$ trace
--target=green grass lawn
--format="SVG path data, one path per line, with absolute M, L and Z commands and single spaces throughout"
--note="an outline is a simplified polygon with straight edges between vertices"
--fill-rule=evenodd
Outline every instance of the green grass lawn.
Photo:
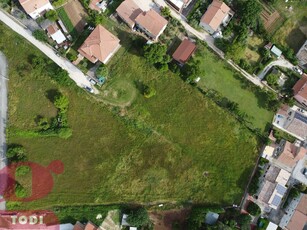
M 8 144 L 20 144 L 25 147 L 29 160 L 46 166 L 55 159 L 60 159 L 66 167 L 63 174 L 54 176 L 54 189 L 48 196 L 41 200 L 21 204 L 20 209 L 32 208 L 37 209 L 59 206 L 85 204 L 105 204 L 126 202 L 141 203 L 146 202 L 190 201 L 213 204 L 231 204 L 239 202 L 257 155 L 258 144 L 253 134 L 243 127 L 226 112 L 207 99 L 194 88 L 169 72 L 162 74 L 146 63 L 137 50 L 123 46 L 109 64 L 110 72 L 110 80 L 105 87 L 127 88 L 121 81 L 134 88 L 136 94 L 131 106 L 122 110 L 97 101 L 81 89 L 74 87 L 70 88 L 62 87 L 52 81 L 47 74 L 34 74 L 30 61 L 33 55 L 42 55 L 39 51 L 10 30 L 0 23 L 1 40 L 0 48 L 8 58 L 9 68 L 9 128 L 32 129 L 36 128 L 35 119 L 38 114 L 53 118 L 57 112 L 47 96 L 50 90 L 59 90 L 69 98 L 68 122 L 74 134 L 67 140 L 54 137 L 46 138 L 29 138 L 8 136 Z M 144 98 L 140 93 L 137 86 L 140 82 L 147 85 L 151 85 L 157 90 L 157 95 L 149 99 Z M 23 65 L 22 76 L 18 68 Z M 18 44 L 18 53 L 14 52 Z
M 305 34 L 298 28 L 307 26 L 307 19 L 306 15 L 307 9 L 307 1 L 291 1 L 287 2 L 280 0 L 275 3 L 274 7 L 285 16 L 287 20 L 276 32 L 273 37 L 273 41 L 283 45 L 286 45 L 293 49 L 294 49 L 295 54 L 303 44 L 307 38 Z M 292 10 L 289 10 L 289 7 L 292 7 Z
M 73 38 L 77 38 L 78 37 L 78 33 L 74 27 L 66 12 L 64 8 L 62 7 L 63 8 L 59 8 L 55 11 L 57 11 L 58 15 L 64 24 L 69 33 Z
M 243 112 L 245 112 L 248 116 L 253 117 L 252 122 L 256 128 L 260 128 L 263 132 L 265 129 L 267 124 L 270 123 L 273 117 L 273 112 L 269 111 L 261 106 L 264 99 L 253 92 L 249 88 L 252 83 L 248 82 L 244 79 L 238 73 L 234 73 L 228 66 L 226 66 L 225 62 L 209 51 L 208 49 L 201 45 L 198 45 L 198 51 L 195 57 L 200 61 L 201 69 L 204 73 L 199 82 L 198 86 L 205 88 L 210 88 L 215 90 L 219 92 L 223 96 L 239 104 L 239 109 Z

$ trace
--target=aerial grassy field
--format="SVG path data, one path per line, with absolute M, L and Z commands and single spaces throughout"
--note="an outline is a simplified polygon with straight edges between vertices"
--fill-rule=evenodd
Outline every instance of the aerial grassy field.
M 236 74 L 226 66 L 225 62 L 212 53 L 205 47 L 200 45 L 196 54 L 195 58 L 199 60 L 201 65 L 201 69 L 203 73 L 199 82 L 197 86 L 204 87 L 205 89 L 209 88 L 213 89 L 219 92 L 222 96 L 226 97 L 232 101 L 238 103 L 240 111 L 245 112 L 248 116 L 253 117 L 251 121 L 256 128 L 260 128 L 263 132 L 265 129 L 267 124 L 270 123 L 273 117 L 273 112 L 269 111 L 261 106 L 264 100 L 261 96 L 256 94 L 248 88 L 251 83 L 247 82 L 243 77 L 236 73 Z
M 287 2 L 280 0 L 273 4 L 275 8 L 285 16 L 286 16 L 287 20 L 276 32 L 273 37 L 273 41 L 283 45 L 286 45 L 293 49 L 294 49 L 295 54 L 303 44 L 307 38 L 307 19 L 306 15 L 307 9 L 307 1 L 291 1 Z M 300 28 L 304 30 L 305 34 L 300 30 Z
M 107 85 L 116 85 L 115 90 L 121 88 L 124 93 L 127 87 L 135 87 L 135 98 L 128 98 L 132 104 L 128 107 L 116 107 L 103 103 L 77 87 L 62 87 L 55 82 L 43 71 L 39 74 L 34 70 L 30 60 L 35 56 L 44 55 L 5 26 L 0 23 L 0 49 L 7 56 L 9 64 L 9 101 L 8 144 L 21 144 L 26 150 L 29 160 L 46 166 L 55 159 L 61 160 L 65 166 L 64 174 L 54 176 L 54 189 L 47 197 L 33 202 L 18 204 L 13 208 L 50 208 L 57 206 L 84 204 L 105 204 L 126 202 L 141 203 L 153 202 L 186 201 L 215 204 L 230 204 L 239 202 L 257 155 L 258 144 L 254 136 L 237 122 L 226 112 L 207 99 L 194 88 L 169 72 L 162 74 L 153 67 L 148 65 L 132 46 L 128 51 L 124 46 L 109 65 L 111 75 Z M 54 117 L 56 110 L 48 97 L 48 93 L 57 90 L 69 98 L 68 121 L 73 131 L 73 136 L 66 140 L 55 137 L 45 138 L 28 138 L 10 135 L 10 130 L 15 128 L 27 130 L 36 128 L 35 118 L 39 115 Z M 157 95 L 147 100 L 138 90 L 141 84 L 151 85 L 156 89 Z M 119 84 L 123 80 L 129 84 Z M 15 51 L 18 44 L 18 53 Z M 18 70 L 23 65 L 22 71 Z M 114 93 L 112 99 L 114 103 Z

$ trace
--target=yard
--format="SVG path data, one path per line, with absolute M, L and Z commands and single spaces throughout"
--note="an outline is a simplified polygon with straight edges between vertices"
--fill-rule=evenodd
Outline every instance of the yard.
M 307 1 L 291 1 L 287 2 L 283 1 L 277 1 L 275 5 L 276 9 L 280 12 L 286 17 L 286 21 L 276 32 L 273 37 L 273 41 L 279 44 L 286 45 L 293 49 L 294 49 L 295 54 L 303 44 L 307 38 L 306 28 L 307 26 L 307 19 L 306 15 L 307 9 Z
M 262 106 L 264 99 L 262 96 L 255 93 L 249 88 L 251 83 L 246 81 L 243 77 L 236 73 L 226 65 L 224 61 L 220 59 L 203 46 L 198 46 L 198 51 L 196 57 L 200 62 L 203 75 L 198 85 L 206 89 L 213 89 L 219 92 L 222 96 L 226 97 L 232 101 L 238 103 L 239 107 L 239 110 L 245 113 L 253 119 L 251 121 L 256 128 L 260 128 L 262 131 L 266 130 L 268 124 L 270 124 L 273 117 L 273 112 L 269 111 Z
M 78 37 L 78 33 L 71 21 L 64 8 L 60 8 L 56 10 L 58 11 L 57 12 L 60 19 L 61 19 L 65 26 L 70 35 L 75 38 Z
M 245 57 L 248 62 L 253 66 L 257 65 L 258 62 L 260 58 L 260 53 L 259 55 L 258 50 L 262 45 L 263 47 L 263 40 L 257 36 L 255 35 L 251 36 L 253 37 L 248 37 L 246 50 L 245 51 Z
M 8 144 L 20 144 L 25 147 L 29 160 L 45 165 L 56 159 L 60 159 L 65 165 L 64 174 L 54 175 L 55 182 L 53 191 L 45 198 L 13 207 L 24 209 L 30 208 L 37 209 L 58 206 L 86 204 L 105 204 L 127 202 L 140 203 L 178 201 L 192 201 L 198 203 L 231 204 L 239 202 L 258 153 L 258 144 L 253 134 L 243 127 L 226 112 L 204 97 L 195 89 L 169 72 L 162 74 L 146 63 L 136 48 L 123 46 L 109 64 L 110 72 L 110 85 L 106 86 L 118 90 L 125 81 L 135 93 L 135 97 L 130 107 L 126 107 L 124 113 L 116 107 L 97 101 L 81 89 L 74 87 L 63 87 L 52 81 L 47 74 L 35 74 L 31 61 L 34 55 L 41 56 L 40 52 L 6 27 L 0 23 L 1 40 L 0 48 L 8 58 L 10 79 L 9 84 L 9 111 Z M 68 120 L 74 134 L 68 140 L 57 138 L 30 138 L 10 135 L 10 130 L 16 128 L 26 130 L 38 128 L 34 119 L 40 114 L 50 118 L 55 116 L 56 110 L 48 98 L 48 91 L 58 90 L 69 98 Z M 157 92 L 155 97 L 147 99 L 138 91 L 140 83 L 153 86 Z M 254 109 L 255 114 L 264 116 L 263 111 Z M 19 48 L 18 54 L 13 51 L 17 44 Z M 226 70 L 217 74 L 229 74 Z M 252 98 L 247 90 L 245 96 Z M 111 93 L 110 101 L 115 96 Z M 233 86 L 239 88 L 236 82 Z

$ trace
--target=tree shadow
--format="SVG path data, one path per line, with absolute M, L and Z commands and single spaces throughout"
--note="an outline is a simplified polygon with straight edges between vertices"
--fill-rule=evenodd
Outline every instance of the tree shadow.
M 61 95 L 61 92 L 57 89 L 49 89 L 51 90 L 47 90 L 45 93 L 45 96 L 48 97 L 46 98 L 50 100 L 50 102 L 54 103 L 56 97 Z
M 251 175 L 253 170 L 253 166 L 246 168 L 245 169 L 241 174 L 239 178 L 236 183 L 238 184 L 236 185 L 242 189 L 246 189 L 245 188 L 249 179 Z
M 134 82 L 135 86 L 140 93 L 140 94 L 144 94 L 145 91 L 147 87 L 143 82 L 139 80 L 135 80 Z

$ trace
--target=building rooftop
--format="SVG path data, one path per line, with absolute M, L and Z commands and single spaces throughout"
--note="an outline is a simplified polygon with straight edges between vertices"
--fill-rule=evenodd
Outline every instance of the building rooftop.
M 291 143 L 287 141 L 286 142 L 284 148 L 282 152 L 278 158 L 278 161 L 287 166 L 292 167 L 290 168 L 294 167 L 299 160 L 304 158 L 305 155 L 307 150 L 296 143 Z
M 307 68 L 307 39 L 296 55 L 296 57 L 297 57 L 299 61 L 299 65 L 303 68 Z
M 30 14 L 40 8 L 49 3 L 50 3 L 49 0 L 19 0 L 19 1 L 21 5 L 28 14 Z
M 273 45 L 270 51 L 275 55 L 278 57 L 280 57 L 282 55 L 282 51 L 274 45 Z
M 201 22 L 209 25 L 213 30 L 217 30 L 223 21 L 224 19 L 230 11 L 230 9 L 224 2 L 217 0 L 213 0 L 213 1 L 209 6 L 207 10 L 201 19 Z
M 137 16 L 143 12 L 133 0 L 125 0 L 120 4 L 116 10 L 117 14 L 131 27 L 134 27 L 135 23 L 135 18 L 136 20 Z
M 196 50 L 196 46 L 194 43 L 187 39 L 184 39 L 176 50 L 172 56 L 174 60 L 178 61 L 178 62 L 183 64 L 187 62 L 188 60 L 192 55 L 195 51 Z
M 286 228 L 286 229 L 291 230 L 305 229 L 306 228 L 303 228 L 307 226 L 307 196 L 305 193 L 301 198 L 301 199 L 298 205 L 295 210 L 295 211 L 288 224 Z
M 275 182 L 277 177 L 278 177 L 279 173 L 280 173 L 281 169 L 275 166 L 271 165 L 268 170 L 265 176 L 265 179 L 271 182 Z
M 119 45 L 120 40 L 101 25 L 98 25 L 87 38 L 78 50 L 79 53 L 85 57 L 90 61 L 94 63 L 98 60 L 104 63 L 110 55 L 114 52 L 115 52 Z
M 169 22 L 158 13 L 154 10 L 152 9 L 150 10 L 142 13 L 137 16 L 135 20 L 137 24 L 138 24 L 146 30 L 155 37 L 157 37 L 165 27 L 167 24 Z

